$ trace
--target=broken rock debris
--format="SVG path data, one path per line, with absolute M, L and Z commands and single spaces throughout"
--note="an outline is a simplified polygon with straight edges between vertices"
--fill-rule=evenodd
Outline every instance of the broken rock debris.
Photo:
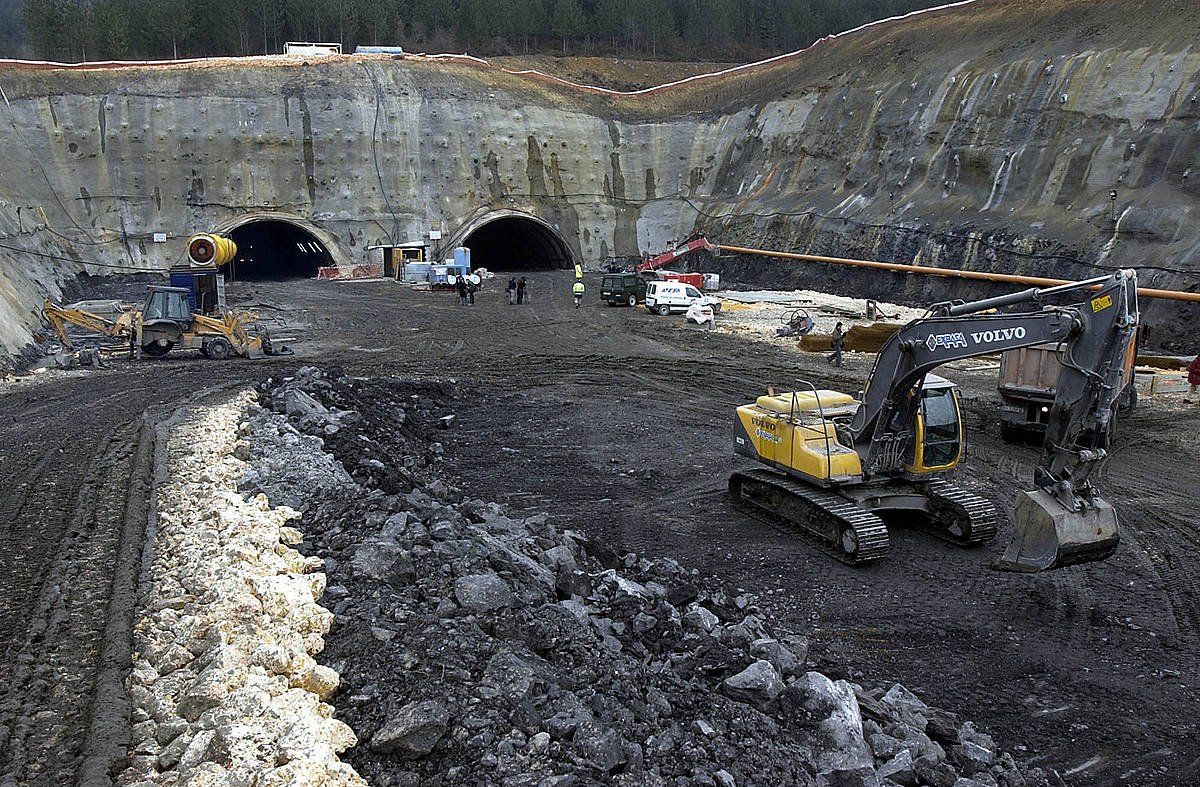
M 951 783 L 961 787 L 1049 784 L 1041 770 L 1022 768 L 967 724 L 927 706 L 901 687 L 869 689 L 806 669 L 807 641 L 763 616 L 752 593 L 729 597 L 719 583 L 668 558 L 612 554 L 568 526 L 541 516 L 515 517 L 499 505 L 467 497 L 445 477 L 434 439 L 452 413 L 453 387 L 393 378 L 364 381 L 310 368 L 261 388 L 263 403 L 279 413 L 254 412 L 247 428 L 251 459 L 247 479 L 268 494 L 298 494 L 305 553 L 323 561 L 330 578 L 327 596 L 336 619 L 321 660 L 339 672 L 338 713 L 367 744 L 344 755 L 366 779 L 379 784 L 474 783 L 553 785 L 597 783 L 694 785 Z M 298 390 L 339 418 L 339 430 L 330 435 L 318 409 L 285 415 Z M 314 467 L 309 484 L 293 476 L 286 490 L 272 486 L 273 468 L 295 473 Z M 326 470 L 332 456 L 345 471 Z
M 120 783 L 143 785 L 363 785 L 363 779 L 337 755 L 357 742 L 351 728 L 333 717 L 333 708 L 324 701 L 338 689 L 338 673 L 315 660 L 333 616 L 317 603 L 326 586 L 320 558 L 303 556 L 290 546 L 301 541 L 301 534 L 287 523 L 297 515 L 292 509 L 270 506 L 264 496 L 244 497 L 237 489 L 247 465 L 234 454 L 246 455 L 245 445 L 238 446 L 238 424 L 250 402 L 245 393 L 222 405 L 192 408 L 170 432 L 167 472 L 155 488 L 156 522 L 144 604 L 135 627 L 133 668 L 126 684 L 133 703 L 132 751 Z M 293 429 L 289 435 L 300 445 L 302 437 Z M 334 479 L 338 471 L 325 461 Z M 312 457 L 320 469 L 321 454 Z

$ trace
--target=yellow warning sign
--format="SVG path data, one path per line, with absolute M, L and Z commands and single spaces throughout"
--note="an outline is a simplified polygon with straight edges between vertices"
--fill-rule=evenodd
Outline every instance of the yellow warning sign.
M 1090 302 L 1094 313 L 1099 312 L 1112 306 L 1113 304 L 1111 295 L 1105 295 L 1094 299 Z

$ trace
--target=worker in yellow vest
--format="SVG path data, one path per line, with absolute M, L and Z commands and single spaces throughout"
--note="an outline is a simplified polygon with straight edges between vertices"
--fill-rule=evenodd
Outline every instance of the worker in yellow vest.
M 583 277 L 583 271 L 581 263 L 576 262 L 574 266 L 575 274 L 575 278 L 580 281 Z
M 573 286 L 573 292 L 575 308 L 578 309 L 581 303 L 585 289 L 582 279 L 578 279 Z

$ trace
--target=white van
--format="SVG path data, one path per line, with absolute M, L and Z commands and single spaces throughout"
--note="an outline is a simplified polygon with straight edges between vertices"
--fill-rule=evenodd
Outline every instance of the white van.
M 720 302 L 717 298 L 705 295 L 693 286 L 682 282 L 666 281 L 652 281 L 647 284 L 645 300 L 646 309 L 650 312 L 665 316 L 673 312 L 685 312 L 692 304 L 697 302 L 711 306 L 714 312 L 720 312 Z

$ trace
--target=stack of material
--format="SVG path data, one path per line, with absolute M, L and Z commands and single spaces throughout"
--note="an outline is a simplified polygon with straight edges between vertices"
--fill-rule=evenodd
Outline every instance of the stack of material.
M 1189 389 L 1187 371 L 1167 371 L 1151 367 L 1137 366 L 1134 379 L 1139 396 L 1145 398 L 1158 395 L 1187 393 Z
M 845 336 L 844 349 L 862 352 L 878 352 L 886 341 L 903 326 L 897 323 L 880 322 L 867 325 L 853 325 Z M 811 334 L 801 337 L 800 348 L 805 351 L 814 352 L 827 352 L 831 350 L 831 336 L 827 334 Z
M 934 709 L 901 685 L 856 686 L 808 668 L 808 640 L 772 619 L 756 598 L 666 557 L 617 556 L 577 531 L 556 527 L 544 513 L 520 517 L 494 503 L 468 497 L 443 474 L 438 436 L 453 422 L 450 387 L 398 378 L 355 379 L 306 367 L 287 380 L 260 388 L 275 413 L 253 410 L 244 426 L 251 460 L 243 485 L 301 510 L 306 549 L 323 560 L 330 582 L 325 594 L 338 622 L 322 657 L 339 672 L 338 715 L 364 743 L 345 755 L 361 775 L 374 784 L 649 785 L 684 787 L 791 784 L 856 787 L 919 783 L 952 787 L 1049 787 L 1049 775 L 1019 765 L 990 738 L 951 713 Z M 340 413 L 331 433 L 326 413 Z
M 347 266 L 331 266 L 318 268 L 317 279 L 328 279 L 335 280 L 377 278 L 383 276 L 383 265 L 379 264 L 367 264 Z

